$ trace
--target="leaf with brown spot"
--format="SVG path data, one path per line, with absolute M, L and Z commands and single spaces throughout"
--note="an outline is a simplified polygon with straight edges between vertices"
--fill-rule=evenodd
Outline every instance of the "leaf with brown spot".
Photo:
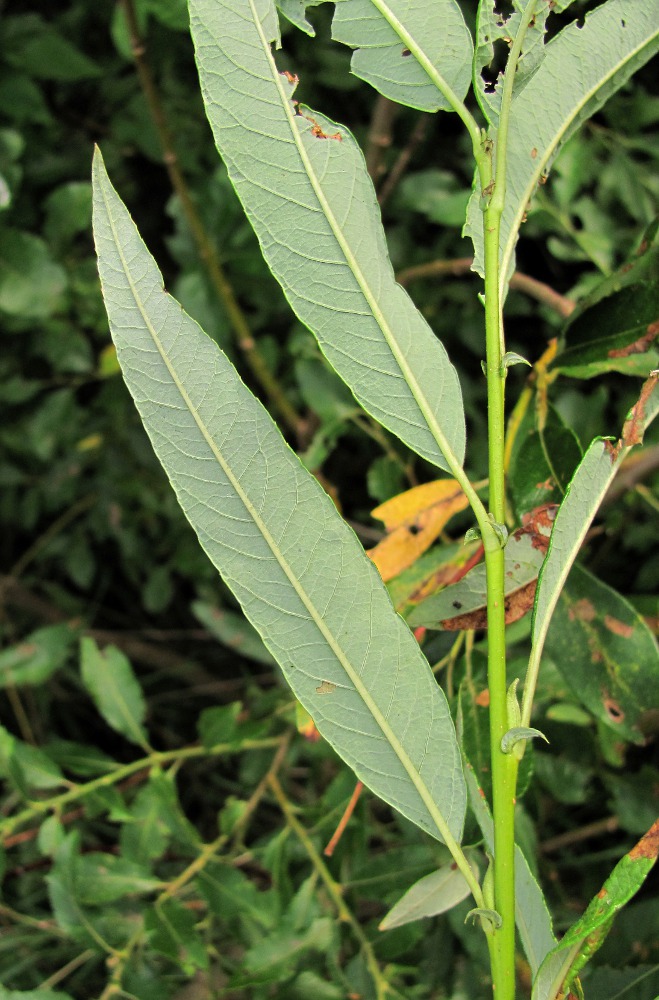
M 477 541 L 466 545 L 461 543 L 434 546 L 420 557 L 412 566 L 390 581 L 387 585 L 391 598 L 397 611 L 406 618 L 413 607 L 445 587 L 455 582 L 482 559 L 482 545 Z
M 558 602 L 547 636 L 546 650 L 568 684 L 586 708 L 624 739 L 639 743 L 645 741 L 642 720 L 647 710 L 659 704 L 659 652 L 656 642 L 644 620 L 624 597 L 580 567 L 574 566 Z
M 553 367 L 572 377 L 589 378 L 607 371 L 619 371 L 625 374 L 646 374 L 656 366 L 657 353 L 653 346 L 659 334 L 659 281 L 654 280 L 621 288 L 570 318 L 565 329 L 563 348 L 556 358 Z
M 608 629 L 616 634 L 625 638 L 630 638 L 633 634 L 633 630 L 632 626 L 620 621 L 612 616 L 606 615 L 604 619 L 604 624 Z
M 408 617 L 409 624 L 452 630 L 487 628 L 486 603 L 486 581 L 485 564 L 479 563 L 457 583 L 444 589 L 421 603 Z M 509 538 L 505 551 L 505 579 L 506 621 L 515 621 L 532 608 L 537 578 L 544 555 L 544 550 L 535 546 L 536 536 L 521 528 Z
M 633 897 L 641 887 L 656 861 L 659 851 L 659 819 L 631 850 L 617 864 L 603 887 L 595 896 L 584 913 L 567 932 L 556 947 L 544 959 L 534 983 L 533 998 L 539 1000 L 546 996 L 564 995 L 574 983 L 577 975 L 605 940 L 616 915 Z M 548 986 L 559 982 L 562 988 L 553 992 L 544 992 Z
M 651 403 L 655 404 L 652 409 L 656 410 L 657 402 L 655 391 L 659 377 L 659 372 L 653 371 L 643 386 L 638 400 L 632 408 L 622 430 L 622 443 L 626 448 L 641 443 L 645 429 L 648 424 L 652 412 Z
M 385 582 L 391 579 L 412 565 L 432 544 L 452 517 L 468 506 L 467 498 L 455 480 L 444 479 L 415 487 L 391 499 L 373 510 L 373 516 L 384 522 L 387 536 L 368 553 Z
M 532 609 L 538 580 L 533 581 L 507 595 L 505 599 L 505 621 L 506 625 L 514 623 L 520 619 Z M 485 607 L 468 614 L 457 616 L 440 622 L 441 628 L 448 631 L 461 631 L 481 629 L 487 629 L 487 611 Z
M 645 354 L 659 334 L 659 320 L 649 325 L 645 334 L 638 338 L 639 339 L 623 348 L 610 350 L 607 355 L 612 358 L 620 358 L 629 356 L 635 354 Z

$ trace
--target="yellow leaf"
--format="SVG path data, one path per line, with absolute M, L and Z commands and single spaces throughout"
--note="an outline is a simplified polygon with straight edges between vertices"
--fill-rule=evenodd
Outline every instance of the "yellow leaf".
M 468 505 L 467 497 L 454 479 L 444 479 L 415 487 L 391 499 L 373 510 L 373 516 L 383 521 L 388 535 L 367 553 L 377 567 L 384 581 L 388 581 L 413 564 L 419 556 L 429 548 L 454 514 L 465 509 Z

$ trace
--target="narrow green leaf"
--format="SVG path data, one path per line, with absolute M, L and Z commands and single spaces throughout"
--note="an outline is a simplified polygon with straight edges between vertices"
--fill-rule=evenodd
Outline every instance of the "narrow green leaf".
M 524 87 L 512 101 L 506 175 L 506 200 L 501 229 L 501 290 L 503 295 L 514 264 L 514 250 L 522 220 L 539 182 L 547 172 L 558 149 L 582 123 L 590 117 L 642 66 L 659 50 L 659 33 L 655 0 L 609 0 L 587 15 L 581 28 L 576 21 L 563 30 L 545 47 L 542 60 Z M 475 254 L 474 270 L 483 275 L 484 261 L 480 192 L 476 191 L 470 203 L 465 232 L 474 240 Z
M 352 72 L 392 100 L 423 111 L 452 110 L 452 102 L 448 94 L 459 101 L 464 100 L 470 85 L 473 41 L 457 0 L 343 0 L 337 3 L 332 28 L 332 38 L 356 49 L 351 61 Z
M 102 652 L 93 639 L 86 637 L 81 640 L 81 674 L 84 685 L 92 697 L 98 710 L 108 724 L 127 739 L 149 751 L 148 739 L 143 724 L 146 713 L 146 705 L 143 694 L 127 658 L 116 647 L 108 646 Z
M 425 876 L 412 885 L 381 921 L 379 927 L 381 931 L 389 930 L 423 918 L 431 917 L 445 912 L 469 896 L 470 890 L 461 872 L 456 867 L 451 861 L 435 871 Z M 478 868 L 473 862 L 471 866 L 475 876 L 478 877 Z
M 402 288 L 395 282 L 372 182 L 368 176 L 361 151 L 348 130 L 291 100 L 298 79 L 288 70 L 280 74 L 270 48 L 279 31 L 273 0 L 248 0 L 238 8 L 232 0 L 190 0 L 191 25 L 207 114 L 231 179 L 259 239 L 265 259 L 299 318 L 314 332 L 325 355 L 365 409 L 424 458 L 444 469 L 463 462 L 465 443 L 464 417 L 459 381 L 442 345 Z
M 149 937 L 150 948 L 164 955 L 177 965 L 190 977 L 197 969 L 206 970 L 209 964 L 208 950 L 202 933 L 197 930 L 198 916 L 177 900 L 169 899 L 163 903 L 146 910 L 144 925 Z
M 33 789 L 47 789 L 59 787 L 67 783 L 57 763 L 50 758 L 46 752 L 13 736 L 4 726 L 0 726 L 0 773 L 10 778 L 24 797 L 29 798 Z
M 490 932 L 499 929 L 502 925 L 502 919 L 499 913 L 492 909 L 486 908 L 473 908 L 467 914 L 465 918 L 465 924 L 469 919 L 475 922 L 478 918 L 486 929 L 487 928 Z
M 375 568 L 327 495 L 288 448 L 266 411 L 242 384 L 229 360 L 162 288 L 162 278 L 106 174 L 99 153 L 94 164 L 96 238 L 102 284 L 119 357 L 128 383 L 155 449 L 202 544 L 279 663 L 300 702 L 310 712 L 322 734 L 373 791 L 434 836 L 461 836 L 466 797 L 458 747 L 447 703 L 411 633 L 396 614 Z
M 517 726 L 510 729 L 505 733 L 501 740 L 501 749 L 503 753 L 508 753 L 515 752 L 519 745 L 534 738 L 541 738 L 547 742 L 550 742 L 545 735 L 539 730 L 534 728 Z
M 659 411 L 659 394 L 656 390 L 657 378 L 655 374 L 644 385 L 637 403 L 630 413 L 618 446 L 614 448 L 609 440 L 597 439 L 592 443 L 577 469 L 557 514 L 552 531 L 548 551 L 540 572 L 534 605 L 532 631 L 532 651 L 529 663 L 529 678 L 533 689 L 551 619 L 562 589 L 588 530 L 607 491 L 620 465 L 630 448 L 641 441 L 645 431 Z M 525 722 L 529 722 L 530 714 L 525 691 Z
M 95 852 L 89 855 L 83 855 L 77 859 L 76 874 L 76 886 L 77 898 L 82 905 L 97 907 L 113 902 L 128 896 L 149 894 L 165 887 L 163 882 L 151 876 L 147 868 L 128 859 L 100 852 Z
M 585 311 L 589 310 L 600 301 L 631 285 L 642 285 L 659 282 L 659 216 L 644 230 L 638 245 L 616 270 L 599 281 L 577 304 L 570 316 L 570 324 L 575 323 Z
M 515 38 L 527 0 L 514 0 L 512 12 L 508 18 L 499 12 L 497 0 L 481 0 L 478 7 L 476 27 L 476 48 L 474 56 L 474 79 L 476 95 L 482 110 L 491 125 L 496 127 L 499 118 L 501 98 L 502 71 L 494 83 L 483 78 L 482 72 L 485 67 L 489 67 L 494 59 L 496 42 L 509 45 L 511 40 Z M 523 50 L 519 60 L 515 77 L 513 95 L 517 94 L 537 69 L 546 52 L 544 42 L 547 18 L 551 12 L 557 13 L 566 9 L 574 0 L 536 0 L 533 21 L 527 30 Z
M 534 975 L 547 955 L 554 947 L 556 943 L 552 928 L 551 917 L 541 889 L 533 875 L 522 851 L 516 845 L 515 850 L 515 904 L 516 924 L 528 962 Z M 476 778 L 470 764 L 466 763 L 465 775 L 471 808 L 483 835 L 488 851 L 494 856 L 494 826 L 489 807 Z
M 659 819 L 648 832 L 616 866 L 601 890 L 593 899 L 582 917 L 569 929 L 557 947 L 547 955 L 539 970 L 533 986 L 532 1000 L 555 1000 L 570 983 L 589 959 L 600 948 L 616 914 L 639 890 L 656 861 L 659 850 Z
M 543 429 L 534 430 L 525 436 L 521 436 L 512 458 L 509 474 L 510 492 L 517 516 L 520 520 L 528 513 L 545 504 L 560 504 L 582 456 L 581 446 L 575 432 L 567 427 L 551 408 Z
M 270 981 L 281 983 L 282 977 L 290 975 L 297 967 L 301 959 L 310 952 L 326 953 L 330 948 L 334 931 L 334 920 L 329 917 L 320 917 L 312 920 L 310 924 L 302 930 L 285 927 L 279 927 L 270 934 L 260 939 L 248 949 L 243 960 L 244 971 L 243 976 L 246 984 L 253 982 L 254 976 L 259 981 Z M 236 985 L 241 982 L 240 973 Z

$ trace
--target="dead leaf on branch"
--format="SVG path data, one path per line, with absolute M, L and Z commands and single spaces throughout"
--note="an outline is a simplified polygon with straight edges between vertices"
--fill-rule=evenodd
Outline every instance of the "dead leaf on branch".
M 444 479 L 415 487 L 387 501 L 372 511 L 373 516 L 384 522 L 387 536 L 368 553 L 386 583 L 409 567 L 433 544 L 451 518 L 457 513 L 467 508 L 468 500 L 460 487 L 454 479 Z

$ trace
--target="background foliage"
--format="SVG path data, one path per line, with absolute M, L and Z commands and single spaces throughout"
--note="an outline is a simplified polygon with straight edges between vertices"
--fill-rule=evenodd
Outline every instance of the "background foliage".
M 5 776 L 0 997 L 266 997 L 335 998 L 372 995 L 368 963 L 376 960 L 401 996 L 476 999 L 488 993 L 483 940 L 463 924 L 466 902 L 444 916 L 378 933 L 377 924 L 410 883 L 443 861 L 442 849 L 366 794 L 330 860 L 321 855 L 353 790 L 354 780 L 326 746 L 295 733 L 295 710 L 267 652 L 247 627 L 183 519 L 118 373 L 99 290 L 90 232 L 90 160 L 95 141 L 174 293 L 237 364 L 250 387 L 265 401 L 368 548 L 380 539 L 382 526 L 370 511 L 405 488 L 430 480 L 433 471 L 364 415 L 321 358 L 314 341 L 295 321 L 269 273 L 216 155 L 202 109 L 183 0 L 144 0 L 124 6 L 82 0 L 45 9 L 37 0 L 3 3 L 0 27 L 0 399 L 1 637 L 0 763 Z M 380 195 L 392 260 L 460 372 L 468 418 L 470 472 L 476 481 L 486 473 L 482 317 L 460 230 L 471 183 L 466 144 L 454 120 L 387 106 L 348 73 L 349 52 L 329 41 L 329 9 L 312 11 L 319 39 L 286 29 L 284 56 L 301 80 L 297 97 L 350 127 L 362 144 Z M 509 348 L 537 363 L 570 309 L 631 260 L 646 233 L 644 325 L 658 313 L 653 224 L 659 195 L 656 66 L 646 67 L 566 147 L 528 213 L 517 265 L 563 297 L 539 302 L 519 278 L 509 298 Z M 558 668 L 566 653 L 555 638 L 541 676 L 536 722 L 551 741 L 533 754 L 534 779 L 518 807 L 521 846 L 548 891 L 558 932 L 568 925 L 659 811 L 658 702 L 646 677 L 634 704 L 636 731 L 583 697 L 577 655 L 572 686 Z M 511 517 L 556 498 L 549 487 L 540 498 L 534 487 L 555 473 L 560 487 L 594 434 L 617 434 L 640 389 L 633 358 L 605 367 L 587 351 L 591 326 L 584 310 L 567 333 L 563 371 L 549 384 L 539 369 L 511 458 Z M 657 629 L 657 428 L 614 485 L 584 551 L 578 595 L 602 601 L 602 584 L 625 596 L 618 620 L 635 610 Z M 622 916 L 584 983 L 587 997 L 653 1000 L 659 992 L 656 882 L 650 881 Z M 440 631 L 424 642 L 451 698 L 468 691 L 474 747 L 485 718 L 481 632 L 454 648 L 455 634 Z M 402 610 L 420 580 L 443 565 L 470 521 L 458 512 L 426 560 L 391 581 L 392 596 Z M 528 617 L 511 627 L 512 671 L 528 637 Z M 131 49 L 130 12 L 147 51 L 137 70 Z M 508 395 L 514 402 L 529 376 L 521 365 L 510 370 Z M 631 343 L 629 329 L 605 310 L 611 337 Z M 163 165 L 163 139 L 178 156 L 179 174 Z M 407 270 L 439 260 L 432 275 Z M 537 418 L 549 391 L 544 430 Z M 528 970 L 519 966 L 522 996 Z

